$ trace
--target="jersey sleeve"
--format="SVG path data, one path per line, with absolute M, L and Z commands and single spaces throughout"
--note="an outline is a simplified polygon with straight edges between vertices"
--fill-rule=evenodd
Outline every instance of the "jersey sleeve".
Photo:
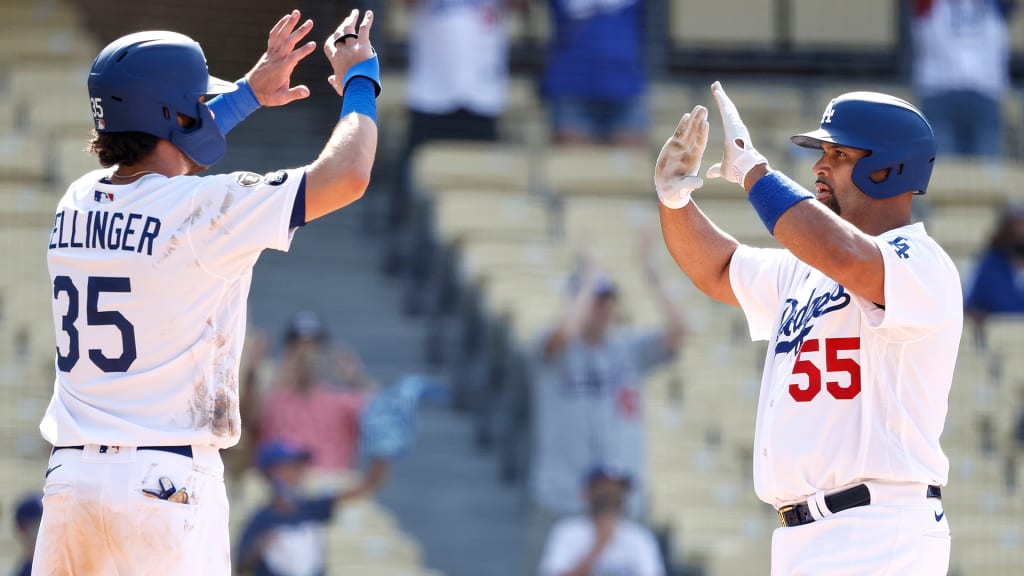
M 288 250 L 295 228 L 304 223 L 305 183 L 305 169 L 295 169 L 275 172 L 262 176 L 249 172 L 239 172 L 205 177 L 203 184 L 195 190 L 192 200 L 189 231 L 189 239 L 199 262 L 215 275 L 226 276 L 252 266 L 263 249 Z
M 734 252 L 729 267 L 730 284 L 746 317 L 750 334 L 752 340 L 768 340 L 780 306 L 780 297 L 784 273 L 793 257 L 782 249 L 764 249 L 740 245 Z
M 882 255 L 884 267 L 884 307 L 855 297 L 869 327 L 890 332 L 893 339 L 909 339 L 916 338 L 937 328 L 949 320 L 951 313 L 961 313 L 963 304 L 959 275 L 952 262 L 935 242 L 923 234 L 901 234 L 898 230 L 878 236 L 874 240 Z

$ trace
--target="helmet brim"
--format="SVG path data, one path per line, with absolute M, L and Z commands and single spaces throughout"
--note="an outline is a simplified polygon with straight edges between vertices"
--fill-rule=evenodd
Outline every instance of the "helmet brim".
M 224 80 L 213 76 L 209 76 L 206 92 L 206 94 L 221 94 L 233 92 L 239 88 L 235 83 Z
M 791 142 L 796 145 L 804 148 L 817 149 L 822 149 L 822 142 L 832 143 L 836 143 L 834 137 L 828 130 L 822 129 L 812 131 L 795 135 L 791 137 Z

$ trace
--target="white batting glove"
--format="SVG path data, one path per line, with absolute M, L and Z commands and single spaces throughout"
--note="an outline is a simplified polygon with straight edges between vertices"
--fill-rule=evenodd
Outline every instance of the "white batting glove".
M 707 143 L 709 127 L 707 120 L 707 109 L 699 105 L 691 112 L 684 115 L 672 136 L 667 140 L 660 153 L 657 161 L 654 180 L 657 193 L 662 204 L 671 209 L 680 209 L 689 203 L 692 191 L 703 186 L 703 180 L 698 176 L 702 159 Z
M 745 175 L 754 167 L 760 164 L 766 164 L 767 160 L 753 147 L 748 129 L 744 124 L 735 105 L 726 94 L 720 83 L 717 81 L 712 84 L 711 89 L 722 118 L 725 137 L 725 143 L 722 161 L 711 166 L 705 175 L 709 178 L 724 178 L 743 187 Z

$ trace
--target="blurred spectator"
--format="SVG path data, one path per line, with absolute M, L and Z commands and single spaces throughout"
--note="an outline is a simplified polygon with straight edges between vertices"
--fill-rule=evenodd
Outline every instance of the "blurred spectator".
M 244 530 L 238 551 L 237 565 L 240 573 L 256 576 L 319 576 L 325 574 L 326 552 L 325 527 L 332 517 L 337 505 L 356 498 L 372 496 L 385 480 L 387 475 L 387 463 L 381 460 L 376 461 L 364 480 L 351 489 L 319 496 L 306 496 L 302 489 L 311 452 L 285 442 L 272 442 L 262 445 L 258 457 L 258 466 L 271 488 L 271 501 L 256 511 Z
M 292 318 L 285 335 L 285 351 L 272 386 L 263 399 L 259 427 L 261 440 L 287 441 L 310 452 L 310 465 L 320 473 L 343 472 L 353 468 L 358 453 L 360 416 L 367 394 L 377 385 L 365 372 L 360 361 L 353 353 L 343 350 L 332 355 L 327 345 L 328 335 L 322 320 L 313 312 L 301 311 Z M 341 385 L 330 382 L 325 373 L 330 372 L 331 367 L 342 380 Z
M 34 493 L 21 498 L 15 509 L 15 524 L 18 540 L 21 548 L 20 556 L 13 574 L 17 576 L 31 576 L 32 568 L 32 559 L 34 552 L 36 538 L 43 512 L 42 494 Z
M 605 467 L 596 467 L 588 474 L 584 483 L 584 495 L 587 505 L 587 514 L 565 518 L 554 525 L 548 537 L 538 571 L 539 576 L 580 576 L 603 575 L 660 576 L 665 573 L 655 536 L 645 527 L 623 517 L 624 500 L 632 485 L 628 473 Z
M 644 71 L 644 13 L 642 0 L 550 0 L 553 28 L 552 42 L 549 48 L 548 61 L 541 87 L 542 95 L 548 100 L 555 142 L 562 144 L 609 144 L 640 147 L 647 145 L 648 116 L 644 100 L 647 82 Z
M 1009 38 L 1007 22 L 1017 0 L 913 0 L 913 18 L 912 27 L 914 43 L 913 80 L 923 111 L 932 125 L 940 154 L 998 157 L 1001 153 L 1002 139 L 1001 103 L 1008 84 L 1009 62 Z
M 965 298 L 965 308 L 970 318 L 980 323 L 988 314 L 1024 313 L 1024 205 L 1007 207 L 996 228 L 986 249 L 981 255 L 973 276 L 968 282 L 968 288 Z
M 508 80 L 508 27 L 506 19 L 508 9 L 525 5 L 525 0 L 404 0 L 412 9 L 409 31 L 409 64 L 407 94 L 409 121 L 402 175 L 391 210 L 391 224 L 396 225 L 405 221 L 405 211 L 409 197 L 409 163 L 416 148 L 427 141 L 447 139 L 492 141 L 498 139 L 498 119 L 506 107 Z
M 645 373 L 673 359 L 685 336 L 682 316 L 659 282 L 651 260 L 650 238 L 645 238 L 642 244 L 646 276 L 660 305 L 665 324 L 661 327 L 637 331 L 613 329 L 618 304 L 616 287 L 609 279 L 596 271 L 590 257 L 583 255 L 580 268 L 572 282 L 572 298 L 562 319 L 541 337 L 532 353 L 533 372 L 531 393 L 533 422 L 533 447 L 529 482 L 532 506 L 527 538 L 530 565 L 536 565 L 543 539 L 556 519 L 581 512 L 583 503 L 579 497 L 579 480 L 594 462 L 603 462 L 625 471 L 631 476 L 635 489 L 628 500 L 626 510 L 632 517 L 640 515 L 646 455 L 643 414 L 643 386 Z

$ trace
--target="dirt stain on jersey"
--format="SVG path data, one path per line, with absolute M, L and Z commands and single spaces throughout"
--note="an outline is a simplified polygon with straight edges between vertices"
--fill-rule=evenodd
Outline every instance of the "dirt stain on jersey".
M 210 421 L 210 405 L 209 390 L 205 376 L 201 376 L 193 383 L 193 394 L 189 406 L 189 412 L 192 422 L 193 428 L 198 430 L 207 427 Z
M 234 198 L 232 194 L 228 193 L 224 198 L 217 215 L 209 221 L 209 230 L 212 232 L 221 229 L 223 234 L 227 234 L 227 230 L 220 228 L 222 221 L 230 207 L 232 206 Z
M 166 249 L 161 257 L 157 260 L 157 264 L 161 264 L 174 254 L 178 247 L 180 243 L 180 238 L 177 232 L 172 235 L 168 241 Z
M 222 389 L 217 394 L 213 405 L 210 428 L 215 435 L 222 437 L 232 437 L 239 433 L 240 425 L 238 414 L 239 409 L 237 399 L 228 394 L 228 390 Z
M 223 201 L 220 207 L 219 211 L 221 215 L 224 215 L 233 203 L 234 198 L 232 193 L 228 192 L 225 196 Z

